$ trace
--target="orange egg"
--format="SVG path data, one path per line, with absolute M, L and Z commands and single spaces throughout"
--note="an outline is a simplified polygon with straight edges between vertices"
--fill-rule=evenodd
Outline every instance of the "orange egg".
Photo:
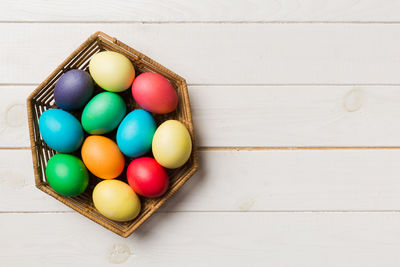
M 107 137 L 93 135 L 86 138 L 82 146 L 81 153 L 82 159 L 84 163 L 90 172 L 96 176 L 105 179 L 112 179 L 120 175 L 124 168 L 125 160 L 123 155 L 119 149 L 116 143 Z

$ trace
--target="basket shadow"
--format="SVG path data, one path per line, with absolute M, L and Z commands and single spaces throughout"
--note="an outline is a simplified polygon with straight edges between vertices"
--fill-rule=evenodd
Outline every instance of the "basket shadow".
M 205 181 L 206 173 L 206 166 L 203 165 L 204 163 L 202 159 L 202 154 L 200 151 L 199 156 L 199 168 L 195 174 L 184 184 L 180 190 L 179 190 L 158 210 L 140 227 L 130 236 L 130 238 L 143 239 L 151 238 L 152 234 L 156 234 L 156 231 L 152 230 L 159 228 L 167 220 L 169 220 L 179 213 L 187 211 L 181 206 L 190 196 L 194 191 L 199 189 Z

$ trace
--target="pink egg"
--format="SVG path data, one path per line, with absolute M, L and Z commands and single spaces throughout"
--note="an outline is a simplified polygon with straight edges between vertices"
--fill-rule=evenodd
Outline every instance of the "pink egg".
M 147 72 L 141 74 L 136 77 L 132 85 L 132 93 L 133 97 L 138 104 L 144 109 L 150 112 L 158 114 L 164 114 L 169 113 L 175 110 L 177 106 L 178 102 L 178 97 L 176 92 L 174 88 L 170 82 L 166 78 L 161 75 L 156 73 Z

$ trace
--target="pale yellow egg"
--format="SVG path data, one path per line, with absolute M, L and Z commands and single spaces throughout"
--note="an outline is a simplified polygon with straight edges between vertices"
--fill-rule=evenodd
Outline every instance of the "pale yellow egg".
M 140 201 L 137 195 L 129 185 L 119 180 L 104 180 L 96 185 L 93 191 L 92 198 L 93 196 L 93 202 L 96 208 L 101 214 L 109 219 L 122 222 L 131 220 L 135 218 L 139 214 L 141 207 Z
M 159 164 L 167 168 L 171 168 L 172 169 L 180 167 L 187 162 L 190 156 L 192 149 L 192 143 L 190 135 L 186 127 L 180 122 L 176 120 L 168 120 L 161 124 L 157 129 L 153 137 L 152 150 L 154 157 Z
M 121 54 L 116 52 L 110 51 L 104 51 L 96 54 L 91 58 L 89 65 L 89 72 L 93 79 L 99 86 L 105 90 L 112 92 L 120 92 L 124 91 L 130 87 L 134 79 L 135 75 L 135 70 L 132 63 L 128 58 Z

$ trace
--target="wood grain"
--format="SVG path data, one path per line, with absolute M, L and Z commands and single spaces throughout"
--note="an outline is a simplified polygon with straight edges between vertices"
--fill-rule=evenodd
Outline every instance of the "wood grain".
M 303 147 L 314 146 L 331 147 L 340 146 L 400 146 L 400 125 L 397 121 L 400 114 L 400 87 L 396 86 L 190 86 L 190 92 L 195 126 L 200 146 L 222 147 L 229 146 Z
M 398 266 L 399 259 L 400 189 L 400 149 L 360 149 L 367 147 L 399 147 L 400 57 L 400 2 L 375 0 L 355 1 L 274 0 L 234 1 L 213 0 L 197 1 L 172 0 L 167 3 L 160 0 L 108 1 L 100 0 L 57 2 L 43 0 L 21 1 L 1 0 L 0 5 L 0 33 L 3 38 L 0 47 L 0 160 L 0 263 L 6 266 L 81 266 L 83 261 L 88 266 L 180 266 L 305 266 Z M 200 170 L 166 205 L 130 238 L 123 239 L 86 219 L 35 188 L 30 151 L 24 148 L 28 146 L 25 100 L 30 91 L 84 40 L 96 30 L 105 31 L 158 61 L 188 80 L 197 137 L 203 150 L 200 154 Z M 351 149 L 317 150 L 303 150 L 298 147 L 346 147 Z M 288 150 L 264 150 L 277 147 Z M 236 152 L 239 147 L 248 147 Z
M 325 147 L 380 146 L 400 146 L 400 125 L 398 121 L 400 114 L 400 86 L 189 86 L 190 95 L 196 134 L 199 146 L 204 147 L 304 147 L 321 146 Z M 25 105 L 25 99 L 35 86 L 0 86 L 0 92 L 4 92 L 0 100 L 0 148 L 28 147 L 29 143 Z
M 1 23 L 0 28 L 0 35 L 4 37 L 2 41 L 2 53 L 0 53 L 0 84 L 39 83 L 89 35 L 99 30 L 116 37 L 176 72 L 186 79 L 189 84 L 232 84 L 253 85 L 294 84 L 298 85 L 323 84 L 400 84 L 400 54 L 397 50 L 400 46 L 400 24 L 138 24 L 122 23 L 118 24 L 40 23 L 36 24 L 16 23 Z
M 19 147 L 29 147 L 29 135 L 26 104 L 26 100 L 29 94 L 34 90 L 34 86 L 0 86 L 0 92 L 2 93 L 2 97 L 0 97 L 0 147 L 6 147 L 10 148 Z
M 114 1 L 98 0 L 92 0 L 84 1 L 74 0 L 58 3 L 53 1 L 37 0 L 29 4 L 23 1 L 1 0 L 0 5 L 0 21 L 58 22 L 67 21 L 94 22 L 98 21 L 105 22 L 138 21 L 155 22 L 195 22 L 199 21 L 206 22 L 265 22 L 288 21 L 304 22 L 317 21 L 338 22 L 343 21 L 366 22 L 387 22 L 400 21 L 400 3 L 396 1 L 365 0 L 361 1 L 337 0 L 322 1 L 310 0 L 260 0 L 244 1 L 236 0 L 232 1 L 216 0 L 193 1 L 175 0 L 166 2 L 161 0 L 138 0 L 130 1 L 118 0 Z
M 208 151 L 200 152 L 200 169 L 172 199 L 168 201 L 161 211 L 339 211 L 400 210 L 399 182 L 400 168 L 398 161 L 400 157 L 400 150 L 291 150 L 287 151 Z M 0 194 L 5 201 L 0 201 L 0 212 L 72 211 L 36 188 L 35 189 L 30 150 L 0 150 L 0 182 Z
M 400 87 L 400 1 L 357 0 L 270 0 L 234 1 L 214 0 L 196 1 L 174 0 L 170 1 L 154 0 L 22 1 L 0 0 L 0 93 L 0 241 L 0 261 L 2 266 L 82 266 L 133 266 L 277 266 L 292 267 L 347 266 L 399 266 L 400 186 L 399 181 L 400 135 L 399 117 Z M 192 103 L 195 128 L 200 147 L 200 170 L 166 205 L 130 238 L 123 239 L 86 219 L 35 188 L 30 151 L 25 149 L 28 145 L 25 100 L 30 91 L 91 34 L 100 29 L 146 54 L 187 79 Z M 347 147 L 347 149 L 321 150 L 321 147 Z M 297 149 L 304 146 L 312 150 Z
M 0 261 L 6 266 L 80 266 L 84 261 L 86 266 L 114 266 L 118 262 L 122 266 L 261 266 L 309 267 L 330 266 L 397 266 L 400 256 L 398 252 L 400 230 L 400 213 L 209 213 L 205 213 L 158 213 L 133 235 L 127 239 L 123 239 L 107 231 L 78 214 L 0 214 L 0 239 Z

